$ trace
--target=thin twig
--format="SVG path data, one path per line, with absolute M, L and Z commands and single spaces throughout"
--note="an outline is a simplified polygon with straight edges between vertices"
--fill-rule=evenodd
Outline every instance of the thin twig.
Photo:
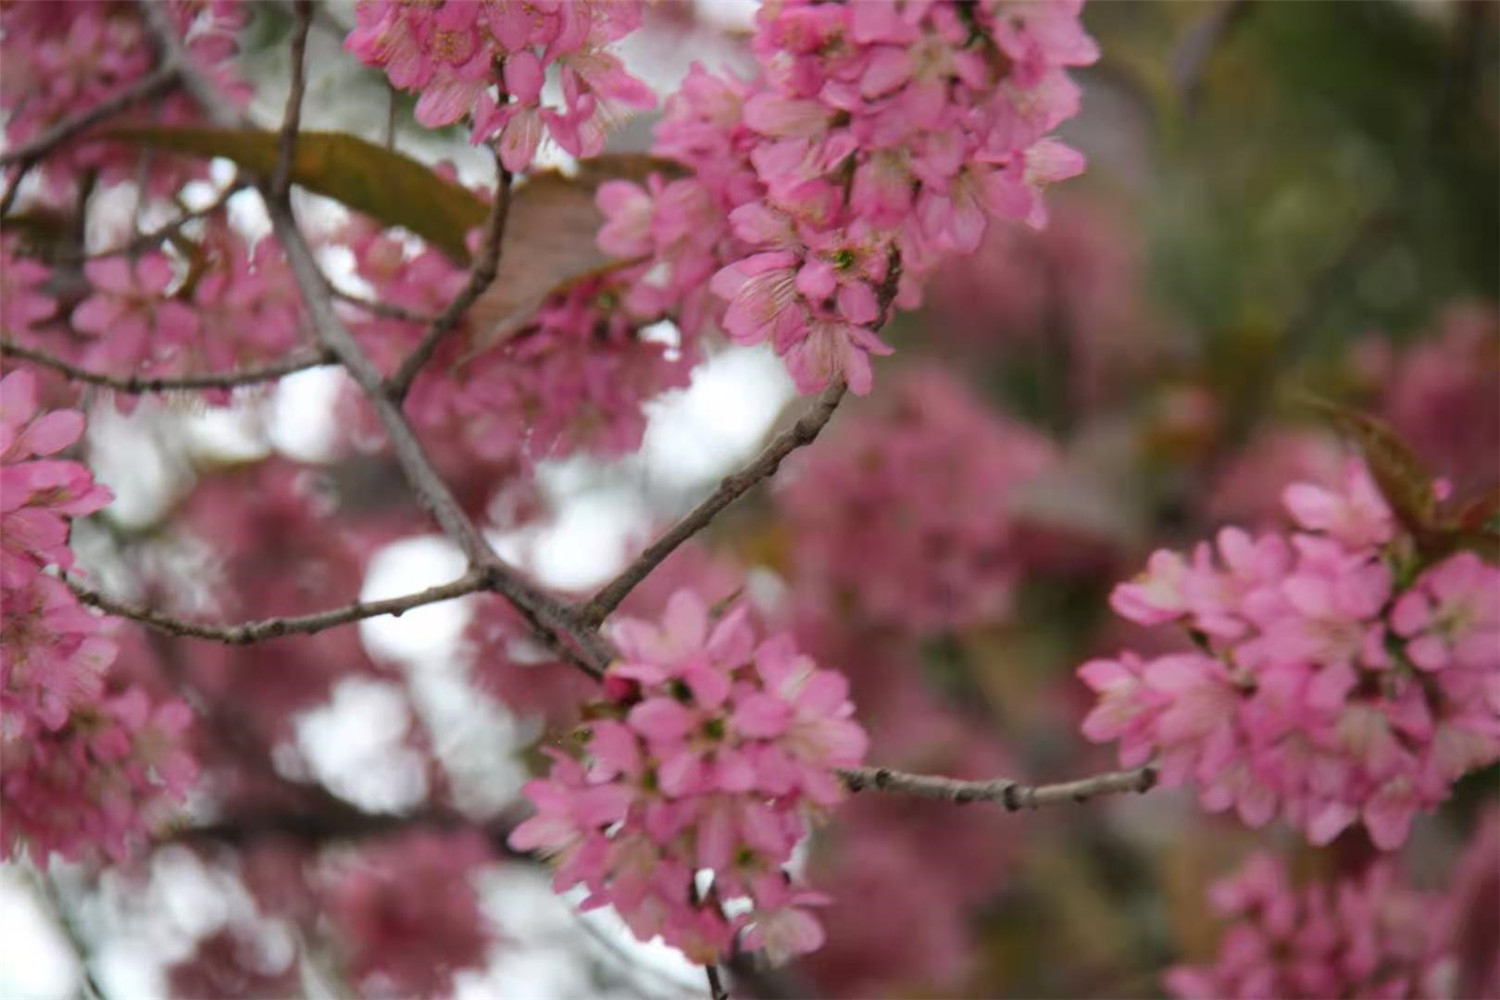
M 325 282 L 332 296 L 374 315 L 420 325 L 427 325 L 432 322 L 433 317 L 412 311 L 393 304 L 374 301 L 341 289 L 325 278 Z
M 495 155 L 497 182 L 491 211 L 483 234 L 482 241 L 467 282 L 442 313 L 435 318 L 421 341 L 387 383 L 387 390 L 398 403 L 404 399 L 417 375 L 430 359 L 444 338 L 455 329 L 466 312 L 497 277 L 510 201 L 512 174 L 503 166 L 497 149 Z
M 995 802 L 1011 812 L 1064 803 L 1082 803 L 1099 796 L 1126 793 L 1144 793 L 1155 786 L 1158 772 L 1153 764 L 1125 771 L 1110 772 L 1068 782 L 1040 785 L 1027 785 L 1004 778 L 975 781 L 909 773 L 883 768 L 844 769 L 838 772 L 846 787 L 852 792 L 872 790 L 962 804 L 973 802 Z
M 602 623 L 627 595 L 676 549 L 712 521 L 714 517 L 759 482 L 775 474 L 781 463 L 791 452 L 814 441 L 830 419 L 846 391 L 846 384 L 840 379 L 827 387 L 804 415 L 770 442 L 750 463 L 722 480 L 716 490 L 670 527 L 623 570 L 578 609 L 578 617 L 585 624 L 595 628 Z
M 706 974 L 711 1000 L 730 1000 L 730 996 L 722 981 L 717 964 L 710 963 L 706 967 Z
M 64 258 L 65 262 L 72 263 L 123 255 L 135 255 L 174 237 L 189 223 L 215 214 L 225 207 L 230 199 L 247 188 L 247 184 L 237 178 L 217 196 L 212 203 L 200 209 L 185 212 L 176 219 L 149 232 L 140 234 L 121 245 L 88 253 L 71 254 Z
M 87 587 L 72 579 L 64 581 L 81 601 L 113 615 L 130 619 L 175 636 L 212 640 L 234 645 L 243 645 L 292 634 L 313 634 L 341 625 L 385 615 L 399 616 L 415 608 L 452 599 L 484 589 L 486 581 L 481 573 L 471 572 L 455 581 L 398 597 L 368 602 L 360 601 L 324 611 L 300 616 L 278 617 L 229 625 L 208 624 L 183 620 L 148 607 L 121 601 Z
M 124 90 L 92 107 L 55 124 L 45 132 L 31 141 L 0 155 L 0 168 L 20 165 L 23 169 L 42 159 L 58 146 L 103 120 L 116 114 L 131 105 L 165 90 L 176 82 L 178 75 L 177 69 L 172 63 L 165 63 Z
M 290 190 L 292 170 L 300 125 L 301 112 L 306 86 L 305 56 L 308 36 L 313 18 L 312 0 L 296 0 L 295 7 L 297 22 L 291 45 L 291 63 L 292 77 L 281 129 L 278 136 L 277 162 L 269 184 L 270 197 L 279 200 L 286 200 Z
M 72 908 L 63 898 L 53 875 L 43 871 L 36 871 L 34 878 L 35 888 L 50 909 L 79 966 L 82 993 L 91 1000 L 109 1000 L 94 971 L 94 961 L 92 951 L 85 939 Z
M 187 390 L 228 389 L 273 381 L 294 373 L 333 363 L 335 359 L 328 351 L 320 349 L 300 350 L 279 361 L 260 366 L 227 372 L 167 377 L 129 376 L 116 376 L 84 369 L 51 355 L 5 340 L 0 340 L 0 355 L 6 354 L 54 370 L 76 381 L 101 386 L 125 393 L 134 394 Z

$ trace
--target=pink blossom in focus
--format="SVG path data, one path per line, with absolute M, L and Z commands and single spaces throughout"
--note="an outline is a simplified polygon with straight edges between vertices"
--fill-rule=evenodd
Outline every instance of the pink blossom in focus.
M 394 88 L 418 93 L 416 121 L 433 129 L 469 119 L 472 143 L 495 141 L 507 170 L 521 172 L 529 169 L 545 133 L 573 157 L 596 156 L 603 150 L 606 129 L 628 110 L 653 107 L 656 97 L 605 48 L 641 26 L 642 4 L 633 0 L 554 3 L 499 0 L 483 4 L 460 0 L 419 5 L 395 0 L 375 0 L 357 6 L 357 24 L 343 44 L 365 64 L 384 68 Z M 558 71 L 564 102 L 561 108 L 541 103 L 542 85 L 550 67 Z
M 1163 785 L 1197 783 L 1201 803 L 1213 812 L 1234 808 L 1245 823 L 1259 827 L 1279 814 L 1316 844 L 1326 844 L 1352 824 L 1362 823 L 1377 846 L 1390 851 L 1404 843 L 1415 815 L 1436 808 L 1460 775 L 1500 759 L 1500 570 L 1463 551 L 1415 572 L 1412 540 L 1400 535 L 1394 518 L 1362 464 L 1349 464 L 1341 488 L 1294 484 L 1285 491 L 1286 504 L 1304 532 L 1252 536 L 1237 528 L 1223 528 L 1213 546 L 1201 542 L 1190 559 L 1164 550 L 1153 554 L 1145 574 L 1116 588 L 1110 601 L 1119 615 L 1147 627 L 1172 623 L 1192 633 L 1202 652 L 1143 659 L 1130 654 L 1085 664 L 1078 673 L 1100 700 L 1083 724 L 1084 735 L 1097 743 L 1119 740 L 1121 763 L 1134 767 L 1156 758 Z
M 835 771 L 860 762 L 866 742 L 839 674 L 817 668 L 783 633 L 758 642 L 745 606 L 734 607 L 716 621 L 697 594 L 685 589 L 672 596 L 660 622 L 620 619 L 612 631 L 622 655 L 608 675 L 633 683 L 607 686 L 619 698 L 596 709 L 587 729 L 587 758 L 582 764 L 554 751 L 551 775 L 528 783 L 525 790 L 538 811 L 511 834 L 510 845 L 517 850 L 538 850 L 555 858 L 558 891 L 582 884 L 589 892 L 584 909 L 611 904 L 643 941 L 657 934 L 702 965 L 727 956 L 738 930 L 745 928 L 744 944 L 779 959 L 818 947 L 824 935 L 810 907 L 821 905 L 823 896 L 787 882 L 792 849 L 807 834 L 809 819 L 837 801 L 840 791 Z M 692 871 L 711 869 L 713 885 L 701 899 L 693 888 Z M 720 904 L 746 898 L 750 909 L 731 919 Z

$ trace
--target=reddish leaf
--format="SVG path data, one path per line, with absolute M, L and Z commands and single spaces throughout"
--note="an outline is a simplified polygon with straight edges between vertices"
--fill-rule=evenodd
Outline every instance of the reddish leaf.
M 1323 419 L 1358 444 L 1375 481 L 1385 499 L 1400 521 L 1415 534 L 1424 535 L 1437 528 L 1437 502 L 1433 487 L 1434 478 L 1411 449 L 1385 421 L 1355 409 L 1309 395 L 1305 400 Z

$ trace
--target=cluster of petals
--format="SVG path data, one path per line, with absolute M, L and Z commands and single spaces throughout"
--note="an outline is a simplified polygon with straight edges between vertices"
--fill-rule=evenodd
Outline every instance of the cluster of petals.
M 493 938 L 493 930 L 484 916 L 474 877 L 493 858 L 483 837 L 473 830 L 454 833 L 417 831 L 362 847 L 354 856 L 333 867 L 326 895 L 329 916 L 344 945 L 348 971 L 361 988 L 361 996 L 438 996 L 451 994 L 455 972 L 483 966 Z
M 1500 760 L 1500 570 L 1469 551 L 1425 557 L 1402 532 L 1361 462 L 1351 462 L 1340 490 L 1295 483 L 1285 491 L 1286 506 L 1302 532 L 1253 536 L 1237 528 L 1222 529 L 1215 545 L 1201 544 L 1190 559 L 1165 550 L 1152 555 L 1145 574 L 1116 588 L 1111 603 L 1124 618 L 1149 626 L 1172 623 L 1189 630 L 1201 649 L 1146 660 L 1131 653 L 1083 665 L 1079 675 L 1101 699 L 1082 729 L 1095 742 L 1119 740 L 1121 760 L 1131 767 L 1158 756 L 1164 785 L 1196 781 L 1204 807 L 1217 811 L 1233 807 L 1248 825 L 1261 826 L 1278 814 L 1322 845 L 1358 821 L 1384 850 L 1403 844 L 1416 813 L 1436 807 L 1462 773 Z
M 938 367 L 924 366 L 905 371 L 879 409 L 842 428 L 832 444 L 804 456 L 777 496 L 791 532 L 799 592 L 829 609 L 843 609 L 865 623 L 923 634 L 1005 620 L 1020 567 L 1018 517 L 1012 506 L 1020 489 L 1057 464 L 1056 452 L 1044 437 L 987 409 L 961 382 Z
M 437 128 L 469 118 L 473 143 L 496 140 L 505 168 L 519 173 L 530 166 L 545 133 L 571 156 L 593 156 L 602 151 L 607 127 L 626 109 L 653 107 L 656 98 L 649 88 L 625 71 L 620 60 L 604 49 L 640 26 L 643 6 L 638 0 L 438 0 L 437 4 L 405 0 L 373 0 L 357 7 L 357 25 L 345 39 L 345 48 L 366 64 L 383 67 L 394 88 L 419 94 L 414 116 L 422 125 Z M 542 92 L 549 68 L 555 65 L 563 100 L 561 108 L 543 104 Z
M 75 709 L 61 728 L 38 732 L 33 738 L 4 742 L 4 765 L 0 772 L 0 856 L 12 857 L 23 842 L 31 860 L 42 865 L 51 853 L 71 861 L 101 852 L 118 861 L 128 856 L 155 824 L 168 820 L 173 804 L 187 794 L 197 773 L 196 761 L 183 746 L 192 717 L 189 708 L 178 699 L 154 703 L 139 688 L 130 688 Z
M 179 736 L 190 719 L 185 705 L 170 701 L 154 706 L 139 689 L 110 690 L 106 673 L 118 653 L 106 620 L 84 609 L 66 584 L 43 570 L 72 568 L 74 561 L 68 545 L 71 518 L 99 510 L 112 498 L 83 464 L 51 457 L 75 443 L 84 431 L 84 415 L 73 410 L 40 411 L 37 381 L 24 369 L 0 379 L 0 762 L 0 856 L 12 856 L 23 841 L 38 864 L 54 853 L 72 859 L 96 848 L 120 858 L 148 820 L 151 806 L 162 798 L 179 796 L 194 777 L 194 761 L 179 748 Z
M 74 563 L 68 544 L 70 518 L 96 512 L 112 499 L 108 490 L 96 484 L 86 465 L 53 457 L 78 442 L 85 428 L 84 414 L 71 410 L 41 411 L 36 378 L 29 371 L 17 370 L 0 380 L 0 539 L 0 583 L 9 588 L 24 585 L 50 564 L 68 570 Z
M 579 282 L 545 300 L 525 326 L 496 346 L 475 350 L 466 325 L 448 340 L 413 385 L 406 407 L 420 431 L 448 435 L 488 463 L 556 457 L 582 452 L 613 458 L 638 448 L 647 425 L 643 404 L 663 392 L 687 385 L 697 353 L 641 337 L 640 325 L 616 307 L 616 287 L 608 275 Z M 355 257 L 356 273 L 373 287 L 379 300 L 422 314 L 437 314 L 465 280 L 464 273 L 434 249 L 411 253 L 396 238 L 376 232 L 355 233 L 348 245 Z M 393 371 L 424 336 L 425 327 L 396 317 L 361 317 L 350 325 L 378 365 Z
M 1257 854 L 1236 875 L 1216 883 L 1209 892 L 1213 909 L 1231 925 L 1226 929 L 1213 965 L 1172 967 L 1164 980 L 1169 993 L 1181 1000 L 1274 997 L 1285 998 L 1376 997 L 1394 999 L 1473 995 L 1456 992 L 1458 966 L 1450 908 L 1442 895 L 1417 891 L 1405 884 L 1389 861 L 1376 864 L 1358 876 L 1294 888 L 1280 859 L 1270 854 Z
M 581 885 L 587 890 L 584 908 L 612 905 L 642 941 L 659 935 L 699 964 L 717 962 L 739 947 L 762 951 L 774 962 L 819 948 L 825 933 L 811 910 L 827 898 L 797 883 L 786 867 L 798 842 L 807 835 L 810 817 L 838 802 L 843 791 L 835 770 L 858 764 L 867 746 L 841 674 L 817 668 L 783 632 L 758 642 L 747 608 L 739 604 L 717 620 L 695 592 L 684 589 L 671 597 L 660 623 L 625 618 L 613 627 L 622 655 L 605 676 L 606 703 L 592 711 L 584 762 L 551 750 L 551 773 L 524 788 L 537 813 L 512 832 L 510 846 L 554 856 L 558 891 Z M 712 872 L 712 884 L 702 885 L 702 871 Z
M 12 147 L 33 140 L 66 119 L 115 97 L 147 76 L 155 64 L 153 45 L 138 5 L 120 0 L 70 0 L 66 2 L 9 3 L 0 8 L 0 23 L 6 38 L 7 59 L 0 75 L 0 110 L 6 113 L 5 136 Z M 249 98 L 248 89 L 232 75 L 230 65 L 238 50 L 236 35 L 247 19 L 246 9 L 236 0 L 211 0 L 205 3 L 175 2 L 163 5 L 199 70 L 212 74 L 223 91 L 238 100 Z M 104 183 L 135 181 L 139 171 L 139 150 L 126 144 L 75 140 L 38 166 L 44 178 L 54 186 L 94 170 Z M 111 118 L 111 124 L 148 123 L 162 127 L 201 124 L 202 116 L 193 100 L 183 93 L 171 91 L 148 107 L 144 102 Z M 206 164 L 161 154 L 153 164 L 149 182 L 152 193 L 170 196 L 187 180 L 206 174 Z
M 1081 3 L 934 2 L 825 4 L 790 0 L 763 5 L 752 44 L 761 72 L 753 84 L 691 76 L 657 133 L 657 152 L 693 166 L 709 193 L 730 193 L 725 209 L 732 240 L 719 241 L 718 265 L 709 287 L 727 304 L 721 325 L 739 343 L 771 342 L 804 393 L 842 377 L 857 394 L 871 386 L 870 355 L 890 353 L 876 332 L 899 289 L 903 304 L 916 302 L 919 278 L 947 254 L 973 252 L 993 217 L 1045 223 L 1039 188 L 1082 171 L 1082 156 L 1046 135 L 1078 109 L 1078 94 L 1065 69 L 1094 62 L 1099 52 L 1078 21 Z M 615 191 L 602 206 L 612 217 L 605 238 L 617 242 L 621 230 L 645 231 L 638 221 L 653 209 Z M 681 215 L 690 185 L 677 183 L 642 192 L 669 221 Z M 681 270 L 677 248 L 652 231 L 665 265 Z M 694 191 L 693 210 L 707 201 Z

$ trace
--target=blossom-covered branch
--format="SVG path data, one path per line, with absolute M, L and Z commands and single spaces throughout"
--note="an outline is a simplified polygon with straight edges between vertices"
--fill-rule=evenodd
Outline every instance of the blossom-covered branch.
M 847 391 L 843 381 L 835 381 L 822 392 L 810 409 L 790 427 L 775 438 L 746 466 L 723 479 L 716 490 L 675 523 L 580 608 L 578 617 L 587 624 L 596 628 L 641 581 L 675 550 L 714 519 L 719 513 L 759 482 L 774 475 L 785 458 L 795 450 L 813 442 L 829 421 Z
M 851 792 L 873 790 L 963 804 L 974 802 L 995 802 L 1011 812 L 1064 803 L 1082 803 L 1103 795 L 1147 792 L 1157 784 L 1155 766 L 1147 765 L 1135 769 L 1105 773 L 1071 781 L 1051 784 L 1029 785 L 1003 778 L 973 781 L 869 767 L 842 770 L 838 773 Z
M 273 381 L 298 372 L 330 364 L 336 359 L 329 351 L 314 348 L 297 351 L 281 361 L 261 366 L 228 372 L 168 377 L 142 376 L 116 376 L 83 368 L 43 352 L 6 340 L 0 340 L 0 355 L 7 354 L 60 373 L 71 379 L 125 393 L 137 394 L 185 390 L 228 389 Z
M 386 391 L 383 376 L 336 314 L 331 293 L 286 198 L 275 198 L 263 190 L 273 230 L 281 244 L 319 342 L 336 357 L 370 401 L 390 441 L 391 448 L 423 506 L 481 574 L 487 586 L 511 602 L 534 627 L 555 636 L 569 635 L 578 648 L 567 647 L 573 664 L 598 677 L 613 657 L 609 644 L 597 632 L 576 628 L 572 612 L 565 604 L 527 580 L 496 554 L 440 475 L 401 410 L 400 404 Z M 187 63 L 169 23 L 155 14 L 153 4 L 143 5 L 157 42 L 180 64 L 184 84 L 214 120 L 223 125 L 235 124 L 237 116 L 225 109 L 212 80 Z
M 344 606 L 306 615 L 277 617 L 231 625 L 217 625 L 184 620 L 142 605 L 121 601 L 69 579 L 68 586 L 82 602 L 114 615 L 136 621 L 172 635 L 212 640 L 234 645 L 244 645 L 292 634 L 312 634 L 341 625 L 384 615 L 398 616 L 415 608 L 456 598 L 485 589 L 486 580 L 480 573 L 470 573 L 454 581 L 398 597 L 373 601 L 357 601 Z
M 91 127 L 115 115 L 129 106 L 166 90 L 177 82 L 178 74 L 176 67 L 167 63 L 116 95 L 58 123 L 31 141 L 0 155 L 0 169 L 16 165 L 24 169 L 41 159 L 54 149 Z

